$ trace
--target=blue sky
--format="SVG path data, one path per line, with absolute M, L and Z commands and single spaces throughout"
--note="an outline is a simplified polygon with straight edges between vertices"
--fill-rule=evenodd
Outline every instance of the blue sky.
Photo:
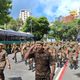
M 80 0 L 12 0 L 12 4 L 13 6 L 11 12 L 11 16 L 15 18 L 18 18 L 20 10 L 23 9 L 25 9 L 31 12 L 33 16 L 37 17 L 41 16 L 45 16 L 49 19 L 48 20 L 52 21 L 57 17 L 61 15 L 63 16 L 68 15 L 70 10 L 75 10 L 79 11 L 80 5 Z

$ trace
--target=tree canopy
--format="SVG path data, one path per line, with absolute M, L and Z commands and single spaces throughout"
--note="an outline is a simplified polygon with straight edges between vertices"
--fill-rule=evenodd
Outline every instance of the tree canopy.
M 38 40 L 42 39 L 43 35 L 48 33 L 49 29 L 50 31 L 49 24 L 49 23 L 46 17 L 38 17 L 40 18 L 32 17 L 28 17 L 24 26 L 22 30 L 22 31 L 29 32 L 33 33 L 36 39 L 37 40 Z
M 9 15 L 10 14 L 10 10 L 12 6 L 12 1 L 10 0 L 0 0 L 0 23 L 1 25 L 8 22 L 11 18 Z
M 64 40 L 65 41 L 66 40 L 71 41 L 69 40 L 74 40 L 75 41 L 77 37 L 79 26 L 78 26 L 80 23 L 79 19 L 76 19 L 70 22 L 65 24 L 59 21 L 57 21 L 53 22 L 53 25 L 51 27 L 52 33 L 49 35 L 55 38 L 57 40 Z

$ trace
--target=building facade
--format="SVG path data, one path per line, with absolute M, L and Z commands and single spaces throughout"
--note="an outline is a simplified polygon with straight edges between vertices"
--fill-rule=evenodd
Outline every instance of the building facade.
M 72 21 L 77 18 L 78 14 L 77 11 L 73 11 L 75 10 L 71 11 L 69 15 L 64 17 L 63 16 L 62 22 L 64 23 L 68 23 Z
M 27 18 L 31 16 L 31 13 L 30 12 L 25 10 L 26 9 L 24 9 L 20 11 L 19 18 L 20 19 L 24 22 L 22 23 L 25 23 Z

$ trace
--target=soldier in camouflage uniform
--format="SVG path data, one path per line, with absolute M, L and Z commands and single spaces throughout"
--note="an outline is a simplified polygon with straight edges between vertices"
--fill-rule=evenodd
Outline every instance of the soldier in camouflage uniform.
M 15 64 L 17 61 L 17 54 L 20 50 L 19 51 L 19 46 L 18 45 L 14 43 L 11 51 L 14 55 L 12 59 L 15 60 Z
M 27 43 L 25 44 L 23 44 L 21 48 L 22 59 L 24 60 L 24 56 L 26 51 L 28 50 L 28 46 Z
M 45 50 L 43 47 L 43 43 L 39 42 L 37 44 L 32 46 L 28 51 L 25 56 L 25 59 L 30 57 L 34 57 L 35 63 L 35 72 L 36 70 L 35 75 L 35 80 L 53 80 L 54 73 L 55 69 L 55 62 L 52 55 L 48 52 L 50 51 Z M 50 65 L 52 65 L 52 66 L 50 70 Z
M 3 44 L 0 43 L 0 80 L 5 80 L 3 70 L 4 72 L 4 69 L 6 65 L 7 62 L 8 65 L 9 70 L 10 69 L 10 65 L 6 52 L 3 48 Z
M 34 73 L 35 70 L 33 64 L 34 66 L 34 58 L 32 57 L 33 58 L 29 58 L 29 70 L 32 70 Z M 30 43 L 30 46 L 29 47 L 33 45 L 35 43 Z M 28 49 L 29 49 L 29 48 L 28 47 Z
M 77 44 L 71 43 L 70 44 L 68 49 L 69 51 L 68 57 L 70 64 L 70 68 L 72 69 L 76 67 L 77 67 L 76 61 L 77 63 L 76 51 L 76 46 L 75 45 Z M 75 64 L 75 65 L 74 66 L 74 64 Z

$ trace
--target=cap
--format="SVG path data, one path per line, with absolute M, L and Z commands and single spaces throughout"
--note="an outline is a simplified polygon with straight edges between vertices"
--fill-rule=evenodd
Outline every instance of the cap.
M 43 42 L 39 41 L 37 41 L 36 44 L 40 44 L 43 45 Z

